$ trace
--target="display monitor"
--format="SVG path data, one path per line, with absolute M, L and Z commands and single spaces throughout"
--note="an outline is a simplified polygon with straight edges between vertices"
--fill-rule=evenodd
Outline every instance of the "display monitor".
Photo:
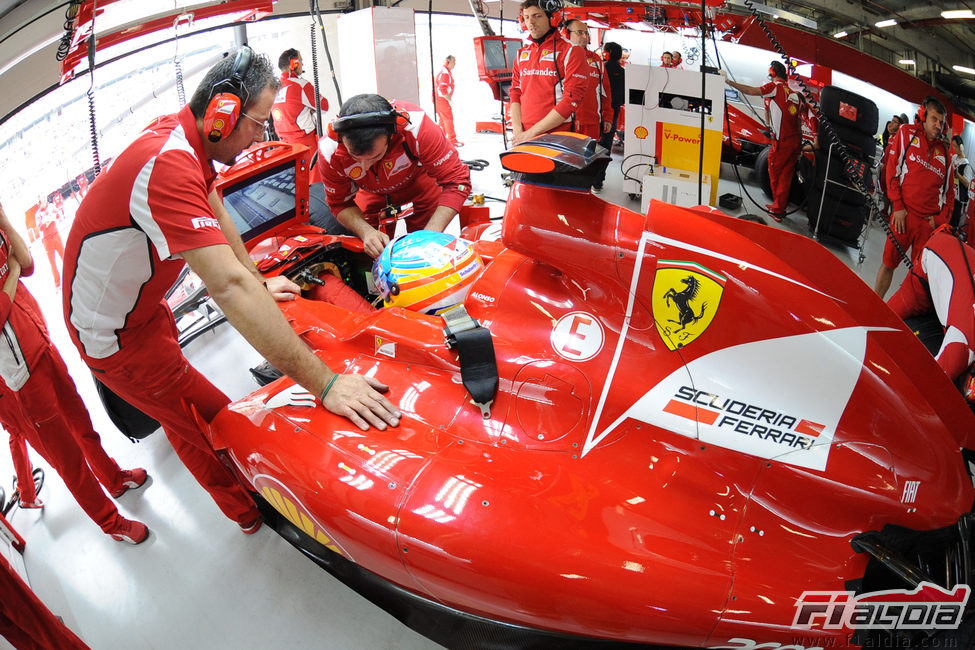
M 523 44 L 521 40 L 508 39 L 500 40 L 489 40 L 485 39 L 483 42 L 484 54 L 484 66 L 487 71 L 496 71 L 505 70 L 510 71 L 513 67 L 516 57 L 518 51 Z
M 294 160 L 285 160 L 280 164 L 222 189 L 223 201 L 245 243 L 258 236 L 293 218 L 296 213 L 296 166 Z

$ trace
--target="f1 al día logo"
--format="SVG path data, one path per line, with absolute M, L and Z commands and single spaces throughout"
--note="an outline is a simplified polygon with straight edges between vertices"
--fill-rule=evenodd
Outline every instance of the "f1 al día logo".
M 872 592 L 859 595 L 846 591 L 804 591 L 796 603 L 796 613 L 793 623 L 794 628 L 834 630 L 842 629 L 933 630 L 957 629 L 961 622 L 970 593 L 969 585 L 956 585 L 950 592 L 933 583 L 923 582 L 914 591 L 896 590 Z

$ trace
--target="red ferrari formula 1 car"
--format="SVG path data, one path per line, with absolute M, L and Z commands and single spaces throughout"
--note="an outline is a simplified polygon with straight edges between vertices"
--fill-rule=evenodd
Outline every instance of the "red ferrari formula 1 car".
M 335 371 L 367 373 L 390 386 L 389 397 L 405 415 L 397 428 L 362 432 L 284 376 L 233 403 L 208 426 L 211 442 L 266 504 L 265 515 L 296 546 L 412 626 L 448 647 L 620 647 L 625 644 L 726 648 L 803 649 L 954 642 L 969 630 L 975 416 L 930 355 L 866 285 L 820 245 L 801 236 L 713 213 L 653 202 L 646 216 L 606 202 L 589 193 L 593 169 L 606 161 L 583 136 L 549 135 L 501 154 L 503 165 L 517 173 L 501 227 L 501 241 L 473 244 L 486 266 L 463 302 L 467 316 L 443 318 L 394 307 L 363 314 L 310 298 L 280 304 L 295 330 Z M 325 236 L 280 214 L 262 223 L 255 208 L 243 228 L 248 245 L 270 253 L 261 267 L 312 287 L 327 273 L 371 299 L 368 259 L 357 240 Z M 229 207 L 262 195 L 247 185 L 280 173 L 262 167 L 222 186 Z

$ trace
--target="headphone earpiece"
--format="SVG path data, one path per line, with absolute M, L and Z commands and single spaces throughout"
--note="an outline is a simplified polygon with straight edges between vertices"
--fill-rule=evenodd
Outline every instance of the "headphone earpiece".
M 221 81 L 214 85 L 212 90 L 214 94 L 207 106 L 203 120 L 203 130 L 210 142 L 215 143 L 227 137 L 233 130 L 241 114 L 246 97 L 246 91 L 244 85 L 244 79 L 251 63 L 253 52 L 248 46 L 242 46 L 235 56 L 230 77 Z
M 289 62 L 289 71 L 293 74 L 297 75 L 299 69 L 301 65 L 301 60 L 296 57 L 292 57 Z
M 327 135 L 340 142 L 340 136 L 345 132 L 358 129 L 384 127 L 390 136 L 396 132 L 405 130 L 411 123 L 408 112 L 392 108 L 388 110 L 363 113 L 336 118 L 327 126 Z
M 923 124 L 926 120 L 927 114 L 926 108 L 926 104 L 922 102 L 923 103 L 919 106 L 917 115 L 919 122 Z

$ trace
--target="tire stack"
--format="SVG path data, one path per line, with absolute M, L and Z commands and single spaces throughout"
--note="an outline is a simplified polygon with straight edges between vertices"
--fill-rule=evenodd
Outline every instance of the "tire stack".
M 855 246 L 869 214 L 869 197 L 863 195 L 848 178 L 839 148 L 834 145 L 830 156 L 830 139 L 822 127 L 819 134 L 819 149 L 816 153 L 815 175 L 810 193 L 807 210 L 811 230 L 818 228 L 817 233 Z M 878 108 L 874 102 L 864 97 L 834 86 L 827 86 L 822 89 L 820 102 L 823 113 L 829 121 L 836 135 L 850 154 L 863 187 L 870 189 L 873 162 L 877 147 L 874 137 L 878 126 Z

